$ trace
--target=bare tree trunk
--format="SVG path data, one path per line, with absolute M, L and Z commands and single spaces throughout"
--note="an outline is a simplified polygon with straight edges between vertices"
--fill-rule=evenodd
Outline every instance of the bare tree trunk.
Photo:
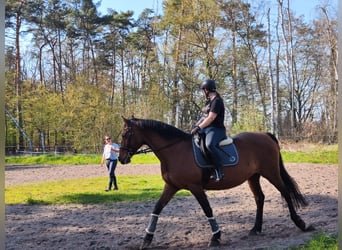
M 112 58 L 113 56 L 112 63 L 113 63 L 111 71 L 111 89 L 110 102 L 112 108 L 114 104 L 115 87 L 116 77 L 116 51 L 114 47 L 113 47 L 114 49 L 113 54 Z M 113 46 L 115 46 L 114 43 Z
M 46 153 L 45 138 L 44 132 L 43 131 L 39 129 L 39 131 L 41 142 L 42 152 L 45 153 Z
M 331 83 L 330 85 L 331 99 L 330 101 L 331 109 L 336 111 L 338 108 L 337 96 L 336 94 L 338 90 L 338 71 L 337 66 L 338 58 L 337 39 L 334 35 L 334 33 L 331 26 L 331 22 L 328 15 L 326 8 L 321 7 L 323 8 L 321 8 L 326 18 L 328 27 L 326 31 L 328 36 L 328 40 L 330 49 L 330 67 Z M 337 123 L 338 121 L 337 112 L 331 112 L 329 119 L 326 120 L 331 122 L 328 126 L 329 126 L 327 130 L 330 131 L 337 131 Z
M 98 86 L 98 71 L 96 62 L 95 57 L 94 47 L 91 37 L 89 37 L 89 43 L 91 52 L 92 60 L 93 68 L 94 72 L 94 76 L 95 86 Z
M 267 110 L 266 106 L 265 93 L 265 88 L 264 84 L 266 84 L 261 80 L 260 73 L 260 72 L 257 60 L 257 56 L 254 52 L 252 47 L 248 46 L 252 61 L 252 64 L 256 81 L 257 86 L 261 99 L 261 104 L 263 111 L 263 125 L 265 125 L 267 117 L 267 113 L 266 110 Z
M 232 26 L 232 72 L 233 92 L 233 98 L 232 117 L 232 122 L 231 126 L 233 127 L 237 122 L 237 118 L 238 98 L 238 93 L 237 74 L 237 58 L 236 45 L 236 35 L 235 28 L 236 30 L 235 23 Z
M 63 78 L 64 78 L 63 75 L 62 64 L 63 66 L 62 57 L 62 48 L 61 37 L 60 30 L 58 30 L 58 48 L 59 52 L 58 59 L 57 64 L 58 62 L 58 72 L 59 88 L 61 92 L 62 97 L 64 96 L 64 92 L 65 90 L 63 84 L 64 83 Z
M 277 114 L 278 116 L 277 96 L 277 89 L 275 89 L 274 82 L 273 74 L 272 61 L 272 56 L 271 49 L 272 45 L 271 40 L 270 17 L 270 10 L 269 8 L 267 14 L 268 34 L 267 38 L 268 50 L 268 66 L 270 91 L 271 95 L 270 94 L 271 114 L 271 119 L 270 123 L 271 127 L 271 131 L 278 137 L 278 126 L 277 119 L 278 121 Z
M 74 82 L 76 79 L 76 74 L 77 74 L 75 58 L 74 53 L 74 47 L 72 39 L 70 42 L 70 40 L 68 41 L 69 55 L 66 56 L 68 56 L 70 61 L 70 73 L 69 71 L 70 82 Z
M 286 60 L 285 63 L 287 75 L 287 79 L 291 89 L 290 90 L 290 104 L 291 108 L 290 121 L 291 125 L 290 132 L 293 137 L 294 134 L 295 120 L 294 111 L 295 113 L 294 100 L 294 86 L 293 79 L 291 75 L 292 71 L 291 67 L 292 69 L 291 55 L 289 51 L 290 50 L 289 46 L 290 46 L 287 38 L 286 29 L 286 25 L 284 19 L 283 5 L 283 1 L 282 0 L 278 0 L 278 8 L 279 12 L 278 13 L 278 17 L 280 18 L 280 22 L 282 30 L 283 41 L 285 45 Z M 291 36 L 293 34 L 287 34 Z
M 178 34 L 176 48 L 174 59 L 175 68 L 174 71 L 173 81 L 172 98 L 172 105 L 171 110 L 172 108 L 171 120 L 172 124 L 178 127 L 179 113 L 178 115 L 179 109 L 178 110 L 179 100 L 179 85 L 178 87 L 179 81 L 179 64 L 180 50 L 182 37 L 183 31 L 183 27 L 181 26 L 179 27 L 178 28 Z M 184 13 L 184 9 L 183 0 L 181 5 L 181 9 L 182 17 Z
M 275 63 L 275 67 L 276 77 L 275 82 L 276 86 L 275 87 L 277 99 L 276 103 L 275 101 L 277 108 L 277 122 L 278 126 L 277 130 L 278 132 L 278 136 L 281 135 L 283 135 L 283 132 L 282 119 L 280 114 L 282 109 L 281 104 L 278 98 L 279 96 L 280 75 L 280 62 L 281 40 L 279 36 L 279 17 L 277 20 L 276 29 L 277 45 L 277 49 Z
M 57 67 L 56 63 L 57 64 L 55 56 L 55 52 L 54 45 L 49 44 L 51 45 L 51 50 L 53 57 L 53 64 L 52 62 L 53 68 L 53 80 L 54 90 L 57 94 L 58 89 L 57 84 Z
M 47 87 L 45 86 L 44 75 L 42 64 L 42 61 L 43 49 L 46 45 L 48 43 L 44 43 L 44 44 L 40 46 L 39 51 L 39 63 L 38 61 L 39 67 L 38 65 L 39 69 L 39 77 L 41 86 Z
M 291 112 L 292 128 L 294 132 L 297 127 L 296 112 L 295 98 L 294 100 L 295 94 L 295 85 L 298 81 L 297 76 L 296 62 L 295 64 L 294 54 L 293 49 L 294 51 L 293 43 L 292 20 L 290 10 L 290 4 L 289 0 L 287 0 L 287 6 L 288 26 L 288 31 L 289 39 L 288 37 L 289 43 L 289 56 L 290 60 L 289 62 L 290 68 L 291 82 L 291 104 L 292 102 L 291 108 L 292 108 Z M 302 110 L 298 108 L 298 112 Z
M 19 127 L 18 128 L 22 127 L 23 122 L 22 113 L 22 104 L 21 100 L 22 96 L 22 88 L 21 69 L 21 65 L 20 44 L 20 40 L 21 18 L 21 12 L 24 2 L 22 2 L 18 9 L 17 13 L 16 14 L 16 27 L 15 34 L 16 54 L 15 59 L 16 63 L 15 80 L 15 84 L 17 103 L 17 118 Z M 18 144 L 19 150 L 23 150 L 24 146 L 24 139 L 23 135 L 20 131 L 20 129 L 19 128 L 18 135 Z
M 126 107 L 126 91 L 125 78 L 124 71 L 125 73 L 124 62 L 124 51 L 121 47 L 120 54 L 121 52 L 121 75 L 122 91 L 122 101 L 123 109 L 127 108 Z

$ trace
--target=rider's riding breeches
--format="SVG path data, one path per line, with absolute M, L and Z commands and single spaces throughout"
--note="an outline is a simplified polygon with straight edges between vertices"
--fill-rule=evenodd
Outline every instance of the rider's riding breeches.
M 224 167 L 223 166 L 219 149 L 219 142 L 226 138 L 226 128 L 221 128 L 209 127 L 204 129 L 204 131 L 206 134 L 206 146 L 208 149 L 210 153 L 211 157 L 211 159 L 216 168 Z

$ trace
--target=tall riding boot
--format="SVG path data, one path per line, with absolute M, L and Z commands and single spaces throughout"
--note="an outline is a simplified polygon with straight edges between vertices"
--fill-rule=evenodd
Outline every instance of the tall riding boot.
M 112 184 L 112 179 L 111 177 L 108 185 L 108 189 L 104 190 L 107 192 L 111 190 Z
M 114 186 L 114 190 L 118 190 L 117 181 L 116 180 L 116 176 L 114 176 L 113 179 Z

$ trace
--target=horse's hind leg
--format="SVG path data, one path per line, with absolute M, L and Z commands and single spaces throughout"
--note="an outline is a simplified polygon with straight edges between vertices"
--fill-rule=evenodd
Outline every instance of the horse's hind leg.
M 314 230 L 314 227 L 310 225 L 307 228 L 305 223 L 297 213 L 290 193 L 285 189 L 279 189 L 282 195 L 285 199 L 288 205 L 290 216 L 292 220 L 298 228 L 305 232 Z
M 290 216 L 292 220 L 298 228 L 305 232 L 315 230 L 315 228 L 311 225 L 307 227 L 305 223 L 297 213 L 296 210 L 296 206 L 299 207 L 300 205 L 304 206 L 306 205 L 306 201 L 305 201 L 296 184 L 292 178 L 288 175 L 285 178 L 282 174 L 282 178 L 286 180 L 287 184 L 286 186 L 282 179 L 277 181 L 274 179 L 269 179 L 269 180 L 280 192 L 282 196 L 285 200 L 287 203 L 290 214 Z
M 212 230 L 212 237 L 209 244 L 209 247 L 212 247 L 220 245 L 221 232 L 219 226 L 216 221 L 216 220 L 213 215 L 213 212 L 206 195 L 202 187 L 197 187 L 193 188 L 190 188 L 191 193 L 193 194 L 203 210 L 208 220 Z
M 251 230 L 249 234 L 251 235 L 255 235 L 259 233 L 261 233 L 262 229 L 263 217 L 263 213 L 264 201 L 265 197 L 260 185 L 260 175 L 258 174 L 254 174 L 248 181 L 249 186 L 254 196 L 257 208 L 256 213 L 256 217 L 254 226 Z
M 162 210 L 164 208 L 174 195 L 179 189 L 176 188 L 166 183 L 164 187 L 163 193 L 155 205 L 153 212 L 152 212 L 150 221 L 147 228 L 145 229 L 146 233 L 142 244 L 139 249 L 146 249 L 151 243 L 152 242 L 158 219 L 158 217 Z

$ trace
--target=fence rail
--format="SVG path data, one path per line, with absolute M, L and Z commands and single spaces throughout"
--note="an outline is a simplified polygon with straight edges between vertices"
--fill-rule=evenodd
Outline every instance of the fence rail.
M 26 155 L 31 155 L 52 154 L 56 155 L 61 154 L 98 154 L 102 153 L 103 145 L 91 146 L 84 148 L 80 151 L 71 146 L 61 146 L 45 147 L 45 151 L 41 146 L 31 146 L 27 145 L 27 146 L 19 148 L 16 146 L 5 146 L 5 156 Z M 305 137 L 301 136 L 293 137 L 282 137 L 284 136 L 279 137 L 279 141 L 285 141 L 291 143 L 306 142 L 310 143 L 325 144 L 337 144 L 337 135 L 335 136 L 317 136 Z
M 46 146 L 44 151 L 41 146 L 32 146 L 32 148 L 27 146 L 19 148 L 15 146 L 6 146 L 5 149 L 5 155 L 7 156 L 24 155 L 33 155 L 52 154 L 59 155 L 66 154 L 97 154 L 102 152 L 103 147 L 102 145 L 94 148 L 94 146 L 87 148 L 86 148 L 81 151 L 69 146 L 47 147 Z

